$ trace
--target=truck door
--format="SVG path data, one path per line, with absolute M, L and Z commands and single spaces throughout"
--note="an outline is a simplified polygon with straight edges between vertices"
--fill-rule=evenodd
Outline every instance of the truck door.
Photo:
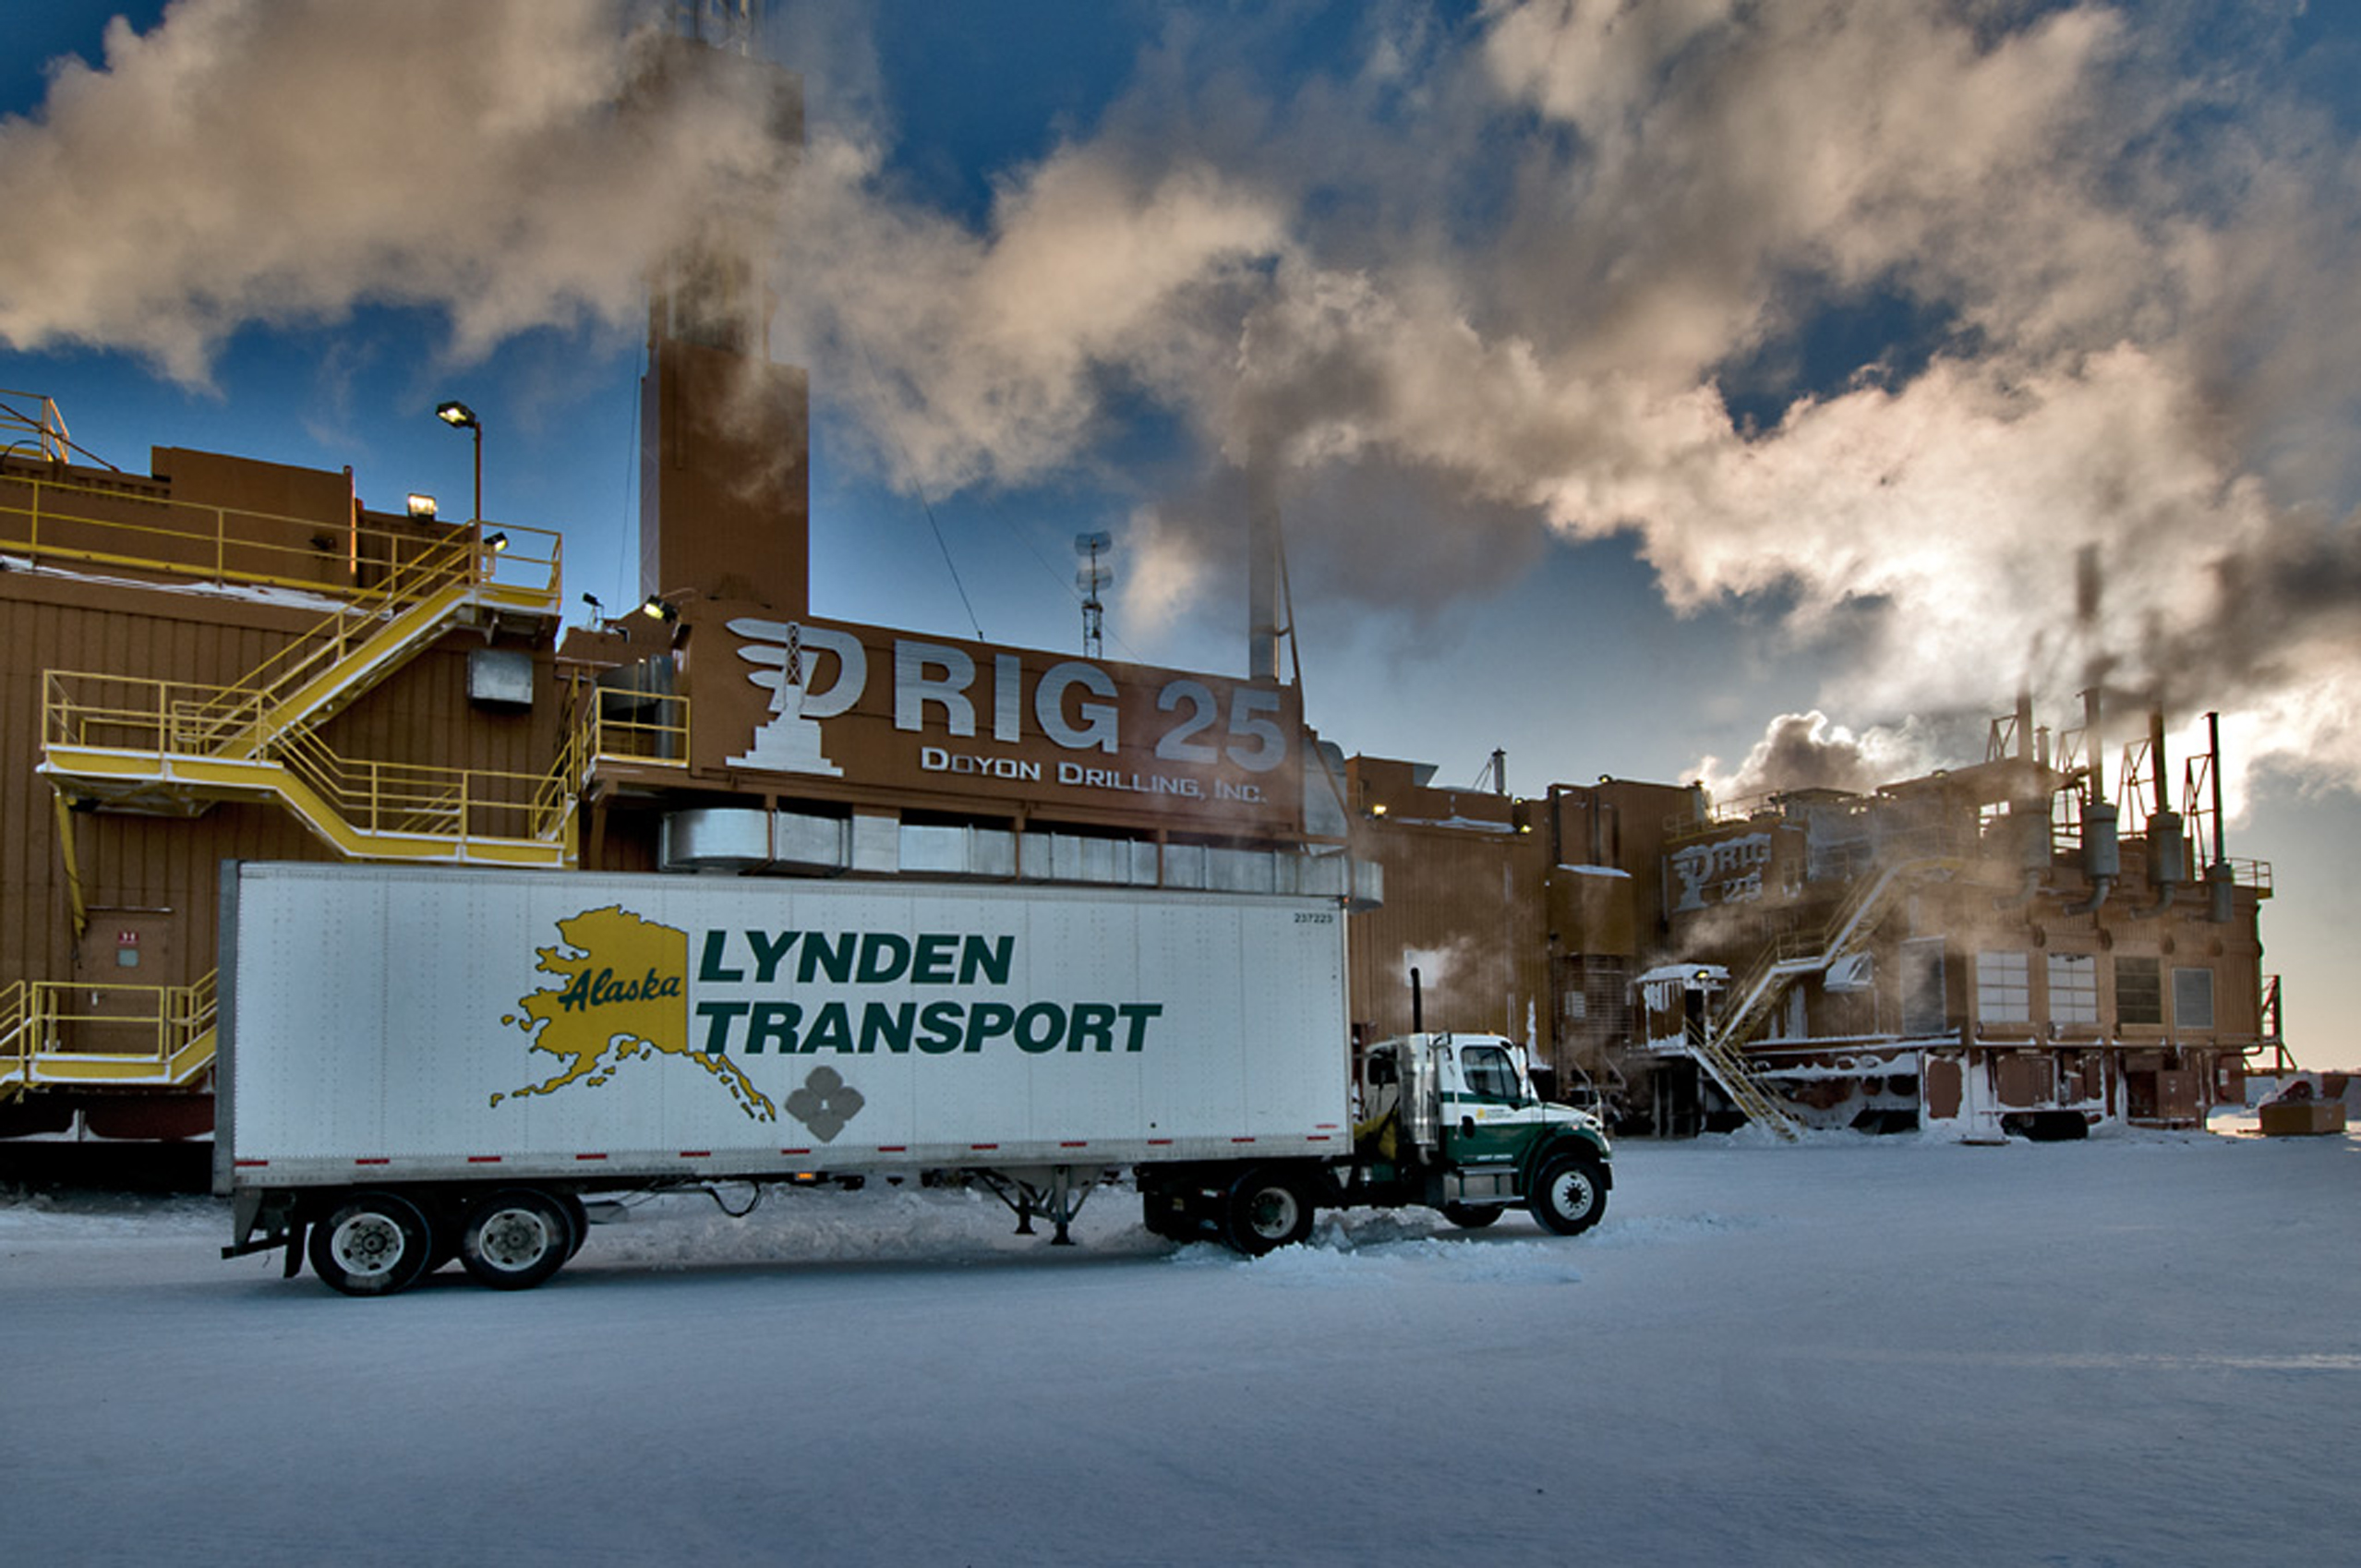
M 1451 1163 L 1461 1167 L 1513 1166 L 1522 1155 L 1531 1133 L 1533 1110 L 1508 1046 L 1499 1043 L 1476 1043 L 1443 1048 L 1444 1151 Z

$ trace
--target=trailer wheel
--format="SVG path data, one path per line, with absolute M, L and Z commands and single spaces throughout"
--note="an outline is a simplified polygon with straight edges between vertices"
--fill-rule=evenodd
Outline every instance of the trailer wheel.
M 1439 1206 L 1440 1213 L 1454 1225 L 1466 1229 L 1479 1229 L 1491 1225 L 1500 1219 L 1504 1212 L 1504 1205 L 1493 1204 L 1485 1205 L 1450 1202 Z
M 308 1251 L 314 1272 L 334 1290 L 351 1297 L 388 1296 L 406 1288 L 425 1274 L 433 1260 L 432 1228 L 416 1203 L 395 1192 L 377 1191 L 354 1194 L 311 1228 Z
M 1604 1172 L 1596 1158 L 1571 1151 L 1552 1157 L 1544 1164 L 1528 1202 L 1532 1214 L 1544 1227 L 1559 1235 L 1572 1236 L 1591 1228 L 1604 1214 L 1608 1191 Z
M 469 1208 L 460 1243 L 461 1260 L 467 1272 L 478 1282 L 495 1289 L 512 1290 L 534 1287 L 554 1275 L 571 1255 L 574 1231 L 561 1205 L 546 1194 L 529 1188 L 498 1189 Z
M 1248 1257 L 1259 1257 L 1279 1248 L 1300 1243 L 1310 1236 L 1315 1212 L 1312 1200 L 1298 1178 L 1283 1170 L 1257 1167 L 1245 1172 L 1230 1188 L 1224 1200 L 1221 1231 L 1224 1243 Z

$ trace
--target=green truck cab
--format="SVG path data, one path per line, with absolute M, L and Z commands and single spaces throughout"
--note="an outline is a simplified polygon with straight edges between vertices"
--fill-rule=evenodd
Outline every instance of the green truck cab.
M 1565 1236 L 1587 1231 L 1603 1217 L 1611 1183 L 1611 1147 L 1599 1121 L 1585 1111 L 1547 1102 L 1535 1091 L 1524 1048 L 1496 1034 L 1415 1033 L 1379 1043 L 1361 1055 L 1352 1088 L 1355 1105 L 1351 1155 L 1332 1160 L 1266 1160 L 1244 1165 L 1197 1163 L 1141 1166 L 1137 1174 L 1145 1224 L 1152 1233 L 1178 1239 L 1213 1238 L 1251 1256 L 1307 1239 L 1320 1208 L 1430 1206 L 1463 1228 L 1488 1226 L 1512 1206 L 1522 1205 L 1548 1230 Z
M 1569 1236 L 1588 1229 L 1603 1216 L 1611 1182 L 1611 1149 L 1600 1122 L 1585 1111 L 1545 1101 L 1534 1089 L 1524 1049 L 1499 1035 L 1420 1033 L 1380 1042 L 1361 1058 L 1355 1086 L 1361 1110 L 1355 1129 L 1355 1156 L 1343 1201 L 1355 1203 L 1430 1206 L 1464 1227 L 1488 1225 L 1512 1204 L 1523 1203 L 1545 1228 Z

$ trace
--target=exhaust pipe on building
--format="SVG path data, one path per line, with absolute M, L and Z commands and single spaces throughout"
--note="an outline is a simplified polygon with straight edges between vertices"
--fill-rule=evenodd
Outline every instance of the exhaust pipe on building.
M 2081 816 L 2081 857 L 2083 869 L 2091 885 L 2088 898 L 2065 907 L 2063 913 L 2072 916 L 2092 913 L 2104 904 L 2120 872 L 2118 808 L 2104 798 L 2103 744 L 2101 734 L 2102 701 L 2098 687 L 2085 691 L 2086 716 L 2085 735 L 2090 756 Z
M 2019 691 L 2016 707 L 2017 756 L 2023 776 L 2011 801 L 2006 831 L 2014 841 L 2021 882 L 2017 894 L 1994 899 L 1995 909 L 2023 908 L 2034 902 L 2046 878 L 2052 864 L 2051 799 L 2046 788 L 2037 796 L 2033 785 L 2046 774 L 2046 760 L 2034 756 L 2032 734 L 2033 706 L 2030 692 Z
M 2173 908 L 2185 877 L 2186 853 L 2182 815 L 2170 809 L 2164 715 L 2161 707 L 2150 712 L 2150 761 L 2153 771 L 2155 803 L 2148 824 L 2149 874 L 2158 897 L 2152 905 L 2131 911 L 2136 919 L 2160 918 Z
M 2226 828 L 2222 801 L 2222 769 L 2218 711 L 2208 714 L 2209 741 L 2211 755 L 2210 778 L 2215 857 L 2206 874 L 2209 898 L 2208 920 L 2216 924 L 2229 924 L 2235 917 L 2235 872 L 2226 857 Z

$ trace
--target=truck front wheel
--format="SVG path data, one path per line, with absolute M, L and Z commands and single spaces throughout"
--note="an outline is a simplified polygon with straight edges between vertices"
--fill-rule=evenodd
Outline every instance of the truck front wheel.
M 1234 1250 L 1256 1258 L 1282 1247 L 1301 1243 L 1311 1234 L 1315 1206 L 1302 1181 L 1283 1170 L 1258 1167 L 1245 1172 L 1230 1188 L 1223 1204 L 1222 1237 Z
M 1540 1224 L 1558 1235 L 1572 1236 L 1593 1227 L 1602 1216 L 1607 1203 L 1608 1188 L 1604 1170 L 1595 1158 L 1571 1151 L 1552 1157 L 1544 1164 L 1529 1200 L 1530 1211 Z
M 573 1251 L 573 1227 L 564 1209 L 548 1195 L 531 1188 L 499 1189 L 470 1207 L 460 1240 L 461 1261 L 469 1274 L 480 1283 L 496 1289 L 514 1290 L 534 1287 L 556 1273 Z
M 396 1192 L 355 1193 L 311 1229 L 308 1251 L 314 1271 L 330 1287 L 351 1297 L 388 1296 L 408 1287 L 427 1272 L 432 1260 L 433 1241 L 428 1221 L 415 1203 Z

